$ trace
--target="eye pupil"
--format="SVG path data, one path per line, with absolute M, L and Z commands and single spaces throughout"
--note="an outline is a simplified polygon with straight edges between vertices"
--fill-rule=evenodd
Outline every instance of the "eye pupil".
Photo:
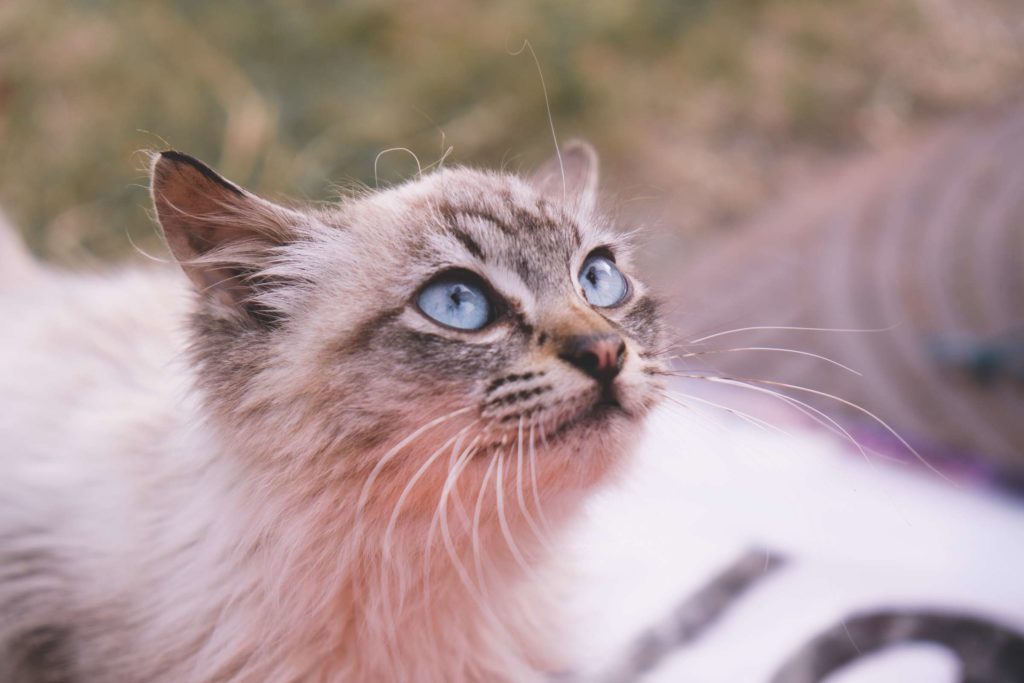
M 609 257 L 601 253 L 595 253 L 587 258 L 579 275 L 579 281 L 582 286 L 584 296 L 591 305 L 599 307 L 610 307 L 622 302 L 626 297 L 629 291 L 628 282 Z
M 478 278 L 469 273 L 455 273 L 448 277 L 437 280 L 427 285 L 420 293 L 417 300 L 418 307 L 425 315 L 444 326 L 465 330 L 478 330 L 489 324 L 491 317 L 491 306 L 483 288 L 477 283 Z

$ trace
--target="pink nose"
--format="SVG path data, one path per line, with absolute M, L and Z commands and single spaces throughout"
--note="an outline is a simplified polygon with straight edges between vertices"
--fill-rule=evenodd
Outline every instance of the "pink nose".
M 565 341 L 560 358 L 592 377 L 605 386 L 609 385 L 620 371 L 625 353 L 625 343 L 617 333 L 603 333 L 599 334 L 572 336 Z

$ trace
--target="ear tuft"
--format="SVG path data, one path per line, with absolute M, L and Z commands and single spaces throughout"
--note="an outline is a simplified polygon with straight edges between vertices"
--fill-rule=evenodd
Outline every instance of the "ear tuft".
M 155 210 L 169 248 L 198 289 L 211 300 L 236 313 L 258 319 L 266 319 L 266 314 L 258 310 L 256 285 L 264 281 L 259 272 L 271 262 L 275 249 L 292 240 L 300 216 L 295 212 L 262 199 L 236 186 L 196 159 L 180 152 L 168 150 L 153 157 L 151 189 Z
M 530 184 L 540 193 L 550 200 L 573 205 L 585 211 L 592 211 L 596 203 L 599 177 L 599 163 L 598 156 L 593 146 L 584 140 L 573 139 L 560 146 L 559 155 L 553 156 L 539 166 L 529 178 Z

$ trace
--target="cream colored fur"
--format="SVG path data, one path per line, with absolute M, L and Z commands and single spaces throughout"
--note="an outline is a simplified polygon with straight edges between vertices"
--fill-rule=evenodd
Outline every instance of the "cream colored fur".
M 638 427 L 658 395 L 647 369 L 657 365 L 633 330 L 651 326 L 625 310 L 598 313 L 577 296 L 574 274 L 591 247 L 618 244 L 585 200 L 564 205 L 584 238 L 567 261 L 526 277 L 514 267 L 516 253 L 539 262 L 563 239 L 502 235 L 470 218 L 463 225 L 496 257 L 483 263 L 447 234 L 437 200 L 458 201 L 514 219 L 516 207 L 553 207 L 555 231 L 563 214 L 518 178 L 459 169 L 439 173 L 331 210 L 295 211 L 264 203 L 262 217 L 284 231 L 278 237 L 257 231 L 186 259 L 169 222 L 177 216 L 212 222 L 181 207 L 157 204 L 172 248 L 201 292 L 175 267 L 130 268 L 99 275 L 38 270 L 0 238 L 0 316 L 0 534 L 0 604 L 0 680 L 25 676 L 16 657 L 27 633 L 45 634 L 43 652 L 72 679 L 99 683 L 253 681 L 538 681 L 562 666 L 558 618 L 558 531 L 590 491 L 618 469 Z M 595 401 L 591 380 L 559 359 L 550 342 L 524 342 L 511 327 L 497 326 L 477 337 L 441 330 L 405 303 L 435 267 L 412 256 L 417 248 L 477 270 L 518 306 L 539 340 L 592 329 L 623 329 L 628 351 L 618 383 L 624 412 L 578 427 Z M 451 359 L 407 344 L 416 339 L 466 346 L 467 364 L 505 363 L 504 373 L 544 373 L 550 405 L 510 420 L 483 377 L 451 376 Z M 242 261 L 289 284 L 241 295 L 216 277 Z M 253 299 L 288 320 L 283 326 L 260 328 L 240 308 Z M 231 193 L 219 198 L 218 225 L 247 225 Z M 186 188 L 174 196 L 178 202 L 199 201 Z M 203 183 L 185 167 L 180 182 Z M 645 297 L 641 283 L 633 282 L 635 301 Z

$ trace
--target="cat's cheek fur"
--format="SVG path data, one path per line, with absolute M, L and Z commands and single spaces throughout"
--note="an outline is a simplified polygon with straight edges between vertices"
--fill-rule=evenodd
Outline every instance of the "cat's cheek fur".
M 33 288 L 0 296 L 6 320 L 0 366 L 0 560 L 25 562 L 0 580 L 0 679 L 11 665 L 3 648 L 45 648 L 79 679 L 104 683 L 248 683 L 252 681 L 538 681 L 564 666 L 557 629 L 559 534 L 586 497 L 626 462 L 646 413 L 658 395 L 650 370 L 659 332 L 656 309 L 639 288 L 622 310 L 596 312 L 577 293 L 577 270 L 591 249 L 620 246 L 595 213 L 596 157 L 577 143 L 531 180 L 466 169 L 445 170 L 329 208 L 284 209 L 236 187 L 190 157 L 172 152 L 154 157 L 154 201 L 170 247 L 195 286 L 190 292 L 184 279 L 136 271 L 101 279 L 36 272 Z M 416 290 L 433 275 L 453 266 L 479 274 L 502 296 L 506 317 L 478 335 L 441 330 L 411 307 Z M 599 406 L 597 380 L 562 357 L 571 337 L 615 330 L 628 346 L 618 382 L 620 407 Z

